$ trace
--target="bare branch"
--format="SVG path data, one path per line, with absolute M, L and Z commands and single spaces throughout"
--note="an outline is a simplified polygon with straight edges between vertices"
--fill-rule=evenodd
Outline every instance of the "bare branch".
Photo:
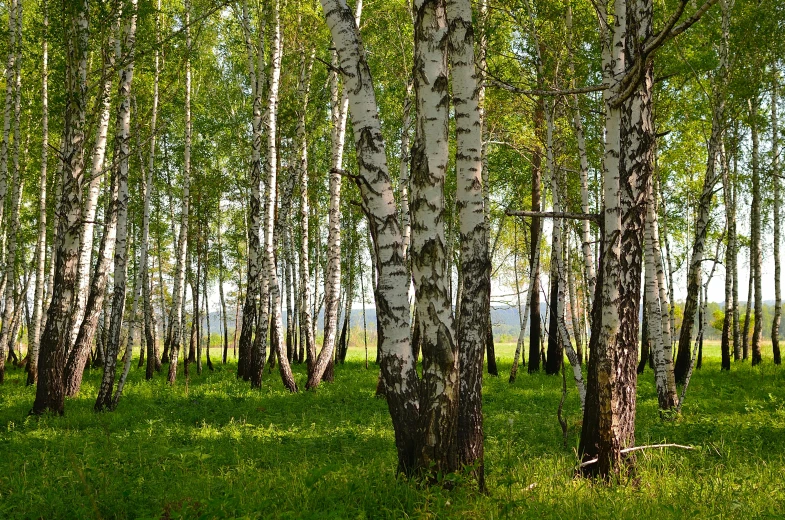
M 599 222 L 601 214 L 585 213 L 555 212 L 520 211 L 509 210 L 505 213 L 509 216 L 529 217 L 550 218 L 594 221 Z

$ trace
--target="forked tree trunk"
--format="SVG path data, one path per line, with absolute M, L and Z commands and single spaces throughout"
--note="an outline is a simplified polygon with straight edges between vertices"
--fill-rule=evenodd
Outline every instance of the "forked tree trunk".
M 420 451 L 417 463 L 421 470 L 445 473 L 454 472 L 458 467 L 456 452 L 459 379 L 458 366 L 458 350 L 454 335 L 446 258 L 444 188 L 449 152 L 448 129 L 449 107 L 447 53 L 447 25 L 444 0 L 415 0 L 414 5 L 414 86 L 416 105 L 415 134 L 411 160 L 411 195 L 412 229 L 410 257 L 417 301 L 416 310 L 419 323 L 422 357 L 422 378 L 420 398 Z
M 622 147 L 629 138 L 626 126 L 638 123 L 633 118 L 640 113 L 623 117 L 623 110 L 613 100 L 622 93 L 620 80 L 629 66 L 627 60 L 629 23 L 636 24 L 629 19 L 626 0 L 614 0 L 615 24 L 609 28 L 602 28 L 603 78 L 611 86 L 604 93 L 606 141 L 603 162 L 604 199 L 601 274 L 595 299 L 589 367 L 588 390 L 579 450 L 583 459 L 597 458 L 598 462 L 584 468 L 585 472 L 605 477 L 622 472 L 623 463 L 621 450 L 634 444 L 635 397 L 638 317 L 637 311 L 640 292 L 640 252 L 638 231 L 634 226 L 643 221 L 634 198 L 638 188 L 638 179 L 626 167 L 628 150 Z M 605 21 L 607 13 L 600 13 L 600 18 Z M 642 153 L 644 149 L 632 153 Z
M 55 243 L 54 277 L 52 285 L 52 301 L 47 312 L 47 319 L 41 341 L 36 396 L 31 413 L 41 414 L 48 410 L 60 414 L 64 411 L 64 390 L 63 371 L 69 348 L 68 342 L 69 320 L 76 288 L 75 282 L 78 259 L 84 161 L 84 129 L 86 114 L 86 97 L 87 89 L 86 76 L 89 47 L 89 0 L 77 2 L 66 2 L 63 9 L 67 60 L 66 83 L 66 109 L 64 135 L 62 191 L 58 206 L 59 219 Z

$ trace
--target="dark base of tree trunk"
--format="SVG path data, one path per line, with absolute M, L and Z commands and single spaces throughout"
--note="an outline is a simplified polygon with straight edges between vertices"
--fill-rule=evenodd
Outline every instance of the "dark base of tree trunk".
M 489 322 L 487 331 L 486 344 L 487 370 L 489 375 L 498 377 L 499 373 L 495 353 L 495 346 L 492 326 L 489 319 Z

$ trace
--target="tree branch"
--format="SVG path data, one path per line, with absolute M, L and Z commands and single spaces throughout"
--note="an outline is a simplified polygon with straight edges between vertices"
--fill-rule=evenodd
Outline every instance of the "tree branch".
M 509 210 L 505 213 L 509 216 L 529 217 L 552 218 L 595 221 L 595 222 L 599 223 L 601 214 L 585 213 L 555 212 L 520 211 Z

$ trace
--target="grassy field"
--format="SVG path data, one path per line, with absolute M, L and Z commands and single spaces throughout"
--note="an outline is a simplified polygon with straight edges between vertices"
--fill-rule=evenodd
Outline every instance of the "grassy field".
M 234 378 L 235 365 L 222 366 L 170 388 L 161 376 L 147 384 L 142 371 L 134 369 L 117 412 L 96 414 L 92 411 L 99 374 L 90 372 L 78 397 L 67 401 L 65 417 L 27 418 L 35 390 L 24 386 L 23 373 L 11 368 L 0 393 L 0 518 L 641 518 L 781 518 L 785 512 L 785 372 L 766 359 L 759 369 L 738 362 L 730 373 L 720 373 L 717 345 L 708 345 L 703 369 L 695 372 L 680 419 L 669 421 L 659 419 L 651 370 L 640 377 L 636 443 L 674 442 L 696 446 L 694 451 L 646 451 L 639 454 L 637 480 L 609 486 L 571 477 L 581 418 L 577 396 L 573 386 L 565 406 L 569 422 L 568 448 L 564 448 L 556 415 L 562 379 L 522 372 L 514 386 L 506 383 L 514 345 L 499 344 L 501 378 L 486 378 L 484 390 L 488 494 L 478 494 L 470 483 L 459 484 L 453 491 L 396 478 L 393 436 L 385 402 L 374 397 L 376 369 L 364 370 L 362 350 L 352 350 L 352 361 L 336 369 L 336 383 L 323 385 L 315 392 L 285 393 L 276 372 L 265 376 L 264 389 L 255 392 Z M 298 385 L 305 387 L 304 367 L 296 366 Z

